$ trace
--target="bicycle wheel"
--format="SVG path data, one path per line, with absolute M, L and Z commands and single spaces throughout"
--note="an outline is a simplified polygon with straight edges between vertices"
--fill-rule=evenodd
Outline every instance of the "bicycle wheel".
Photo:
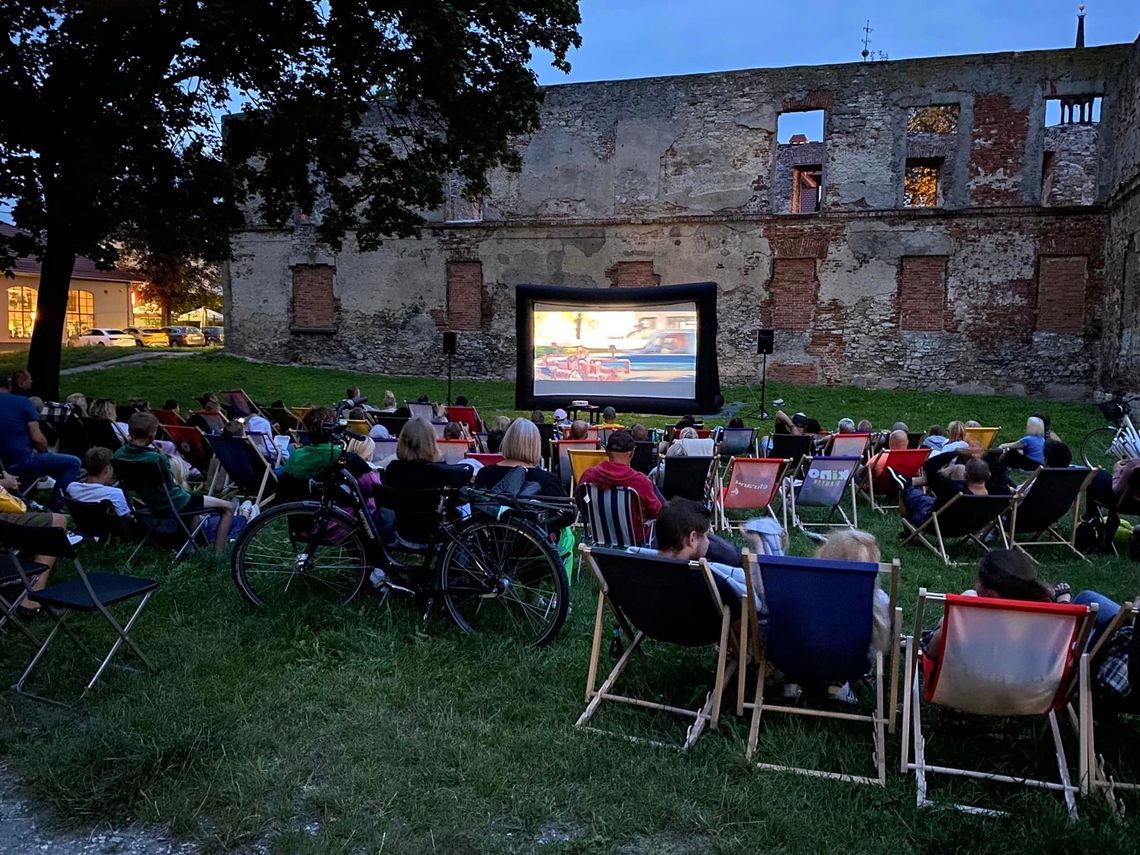
M 318 597 L 343 605 L 353 600 L 360 592 L 368 575 L 368 558 L 364 538 L 355 519 L 340 509 L 324 509 L 316 502 L 299 502 L 281 505 L 257 516 L 247 527 L 235 545 L 232 557 L 232 578 L 243 598 L 253 606 L 261 608 L 278 605 L 303 597 Z
M 1116 429 L 1111 427 L 1101 427 L 1093 430 L 1083 439 L 1080 450 L 1081 456 L 1085 464 L 1090 467 L 1100 467 L 1110 469 L 1119 456 L 1115 448 Z
M 567 616 L 569 591 L 565 569 L 556 551 L 543 531 L 531 523 L 515 519 L 478 520 L 467 525 L 447 544 L 440 561 L 439 586 L 449 614 L 464 633 L 495 632 L 512 636 L 529 645 L 543 646 L 556 638 Z

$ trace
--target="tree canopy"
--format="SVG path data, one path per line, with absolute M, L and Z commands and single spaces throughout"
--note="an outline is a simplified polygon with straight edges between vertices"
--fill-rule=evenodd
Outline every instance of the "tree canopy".
M 317 214 L 318 236 L 336 250 L 351 230 L 362 249 L 374 248 L 386 235 L 410 235 L 421 225 L 417 212 L 442 205 L 446 177 L 458 174 L 472 197 L 485 192 L 488 169 L 519 166 L 511 138 L 536 128 L 542 92 L 529 65 L 536 47 L 548 52 L 554 67 L 568 71 L 567 52 L 579 43 L 577 0 L 92 0 L 0 0 L 9 38 L 0 42 L 0 98 L 7 115 L 0 127 L 0 197 L 14 200 L 13 219 L 30 237 L 0 241 L 0 270 L 10 269 L 16 255 L 38 255 L 43 266 L 29 363 L 40 393 L 55 398 L 68 285 L 77 254 L 109 267 L 125 244 L 156 258 L 224 260 L 246 205 L 271 225 L 281 226 L 296 214 Z M 241 114 L 222 124 L 218 117 L 225 112 Z

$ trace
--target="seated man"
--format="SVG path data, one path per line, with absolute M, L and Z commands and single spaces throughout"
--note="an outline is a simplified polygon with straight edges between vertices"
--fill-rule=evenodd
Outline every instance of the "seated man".
M 568 438 L 574 440 L 583 440 L 589 438 L 589 425 L 584 420 L 576 420 L 571 423 Z
M 886 451 L 881 451 L 872 456 L 865 467 L 856 476 L 858 483 L 862 484 L 868 471 L 872 479 L 877 479 L 884 473 L 888 460 L 887 451 L 898 450 L 905 450 L 908 445 L 908 436 L 906 432 L 895 430 L 888 435 Z
M 663 503 L 661 496 L 646 475 L 631 468 L 630 464 L 636 447 L 634 439 L 628 431 L 618 430 L 610 435 L 606 444 L 607 460 L 586 470 L 579 481 L 579 486 L 593 484 L 605 490 L 617 487 L 628 487 L 639 495 L 642 519 L 635 513 L 633 523 L 635 531 L 642 531 L 644 522 L 656 519 Z
M 21 478 L 33 479 L 50 475 L 55 481 L 50 500 L 50 508 L 54 511 L 61 510 L 63 505 L 63 490 L 79 475 L 80 459 L 73 455 L 48 452 L 48 442 L 41 429 L 39 411 L 29 399 L 12 393 L 8 388 L 7 381 L 0 380 L 0 457 L 9 473 Z
M 602 418 L 602 426 L 606 428 L 619 429 L 625 427 L 616 421 L 617 417 L 615 407 L 608 406 L 603 409 Z
M 180 513 L 197 513 L 205 511 L 214 511 L 220 514 L 215 541 L 215 552 L 222 555 L 226 547 L 234 513 L 233 506 L 229 500 L 198 494 L 191 494 L 175 483 L 168 458 L 152 447 L 159 425 L 157 418 L 151 412 L 136 412 L 128 419 L 129 441 L 114 454 L 115 459 L 131 462 L 150 462 L 158 465 L 163 483 L 146 486 L 138 491 L 139 496 L 149 509 L 158 514 L 165 514 L 169 512 L 166 496 L 170 496 L 174 509 Z
M 964 465 L 954 463 L 954 453 L 941 454 L 927 459 L 922 470 L 930 493 L 924 492 L 923 488 L 902 483 L 900 512 L 913 526 L 920 526 L 937 510 L 959 494 L 986 496 L 990 494 L 986 484 L 990 477 L 990 466 L 980 457 L 984 449 L 971 447 L 964 451 L 969 455 Z
M 69 498 L 77 502 L 93 504 L 97 504 L 105 500 L 111 502 L 116 514 L 121 517 L 131 516 L 132 510 L 122 489 L 114 485 L 116 480 L 112 462 L 114 456 L 112 451 L 106 448 L 96 446 L 89 449 L 84 456 L 82 477 L 68 485 L 66 493 Z

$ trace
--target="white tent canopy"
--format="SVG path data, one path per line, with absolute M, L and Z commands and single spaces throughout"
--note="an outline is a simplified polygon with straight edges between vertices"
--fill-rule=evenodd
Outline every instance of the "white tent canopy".
M 207 326 L 222 325 L 223 321 L 223 315 L 219 312 L 213 310 L 203 306 L 178 315 L 174 320 L 184 323 L 198 323 L 199 326 Z

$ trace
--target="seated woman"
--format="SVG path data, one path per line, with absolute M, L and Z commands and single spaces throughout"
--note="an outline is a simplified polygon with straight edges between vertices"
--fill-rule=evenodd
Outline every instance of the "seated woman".
M 1026 428 L 1026 435 L 1014 442 L 1004 443 L 998 446 L 999 450 L 1003 451 L 1002 461 L 1007 467 L 1033 471 L 1040 467 L 1045 465 L 1044 450 L 1045 442 L 1045 425 L 1042 419 L 1036 416 L 1032 416 L 1027 419 Z
M 486 439 L 486 445 L 488 453 L 501 453 L 501 444 L 505 435 L 511 424 L 510 418 L 503 416 L 498 416 L 493 421 L 491 430 L 488 433 Z
M 439 489 L 462 486 L 469 483 L 474 473 L 474 467 L 468 463 L 448 464 L 440 461 L 440 454 L 431 424 L 423 418 L 412 418 L 402 428 L 397 442 L 396 459 L 389 462 L 384 471 L 383 481 L 385 486 L 401 489 Z
M 99 398 L 90 403 L 88 409 L 88 417 L 95 420 L 112 422 L 115 430 L 121 441 L 126 442 L 129 432 L 127 424 L 117 420 L 117 411 L 115 402 L 109 399 Z

